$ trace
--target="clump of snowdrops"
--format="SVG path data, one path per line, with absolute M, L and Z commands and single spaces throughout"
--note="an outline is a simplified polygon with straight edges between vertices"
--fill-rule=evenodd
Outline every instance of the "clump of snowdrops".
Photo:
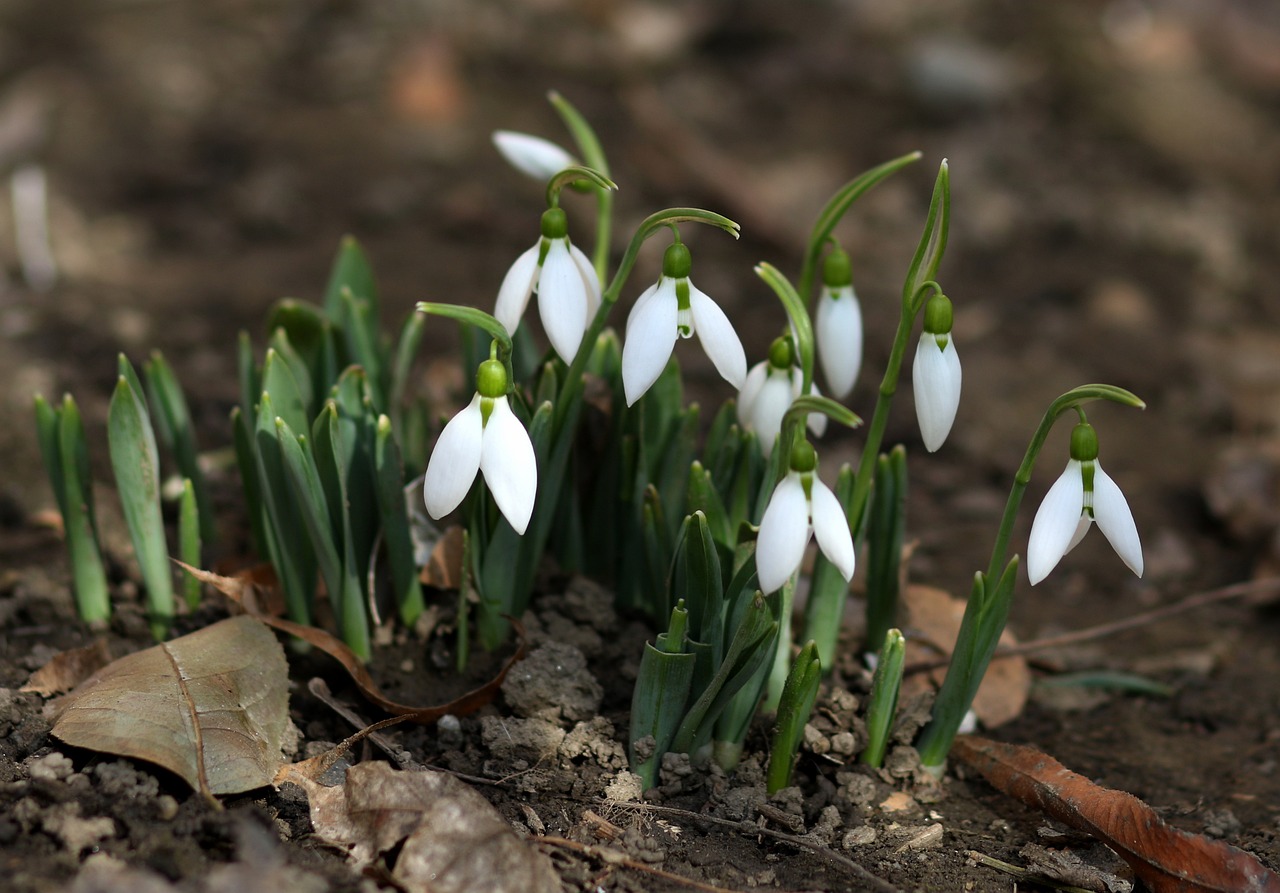
M 604 150 L 591 126 L 562 96 L 550 95 L 575 149 L 525 134 L 497 132 L 493 143 L 515 167 L 545 185 L 545 208 L 487 308 L 423 301 L 391 341 L 382 334 L 378 293 L 370 263 L 354 240 L 343 241 L 320 304 L 283 300 L 271 311 L 261 361 L 246 334 L 239 347 L 240 402 L 231 415 L 232 438 L 255 547 L 274 567 L 291 619 L 312 624 L 321 581 L 339 634 L 363 659 L 372 654 L 371 611 L 385 599 L 409 626 L 424 610 L 418 571 L 435 522 L 455 521 L 464 531 L 457 648 L 462 662 L 473 639 L 486 649 L 500 646 L 534 593 L 535 576 L 545 557 L 611 584 L 621 605 L 647 614 L 662 631 L 645 647 L 632 703 L 628 748 L 633 768 L 650 787 L 666 752 L 736 766 L 751 721 L 761 709 L 776 715 L 768 780 L 771 791 L 787 785 L 805 724 L 835 653 L 844 606 L 859 559 L 865 564 L 866 652 L 876 665 L 863 760 L 877 766 L 884 754 L 902 676 L 904 638 L 897 625 L 907 486 L 907 450 L 882 444 L 904 362 L 914 343 L 911 382 L 922 445 L 929 454 L 944 448 L 961 400 L 962 371 L 953 331 L 954 306 L 939 281 L 950 219 L 949 167 L 940 163 L 915 252 L 904 275 L 898 324 L 861 443 L 861 460 L 823 480 L 817 447 L 828 425 L 861 426 L 848 401 L 861 371 L 864 333 L 850 257 L 839 241 L 838 226 L 862 194 L 920 159 L 916 152 L 874 167 L 839 188 L 816 218 L 794 280 L 766 261 L 758 264 L 760 313 L 773 303 L 779 330 L 765 357 L 750 365 L 731 318 L 694 283 L 694 258 L 681 232 L 706 225 L 737 239 L 738 224 L 711 210 L 669 207 L 644 218 L 617 258 L 613 250 L 613 183 Z M 917 744 L 923 765 L 939 772 L 990 661 L 1015 595 L 1019 558 L 1008 554 L 1015 517 L 1038 455 L 1059 416 L 1075 414 L 1067 465 L 1036 514 L 1026 552 L 1030 582 L 1040 583 L 1095 521 L 1124 562 L 1140 576 L 1143 552 L 1121 490 L 1098 464 L 1098 439 L 1083 406 L 1099 399 L 1141 408 L 1138 397 L 1112 385 L 1090 384 L 1067 390 L 1043 414 L 1016 474 L 988 563 L 975 577 L 949 671 Z M 216 531 L 185 397 L 168 364 L 157 353 L 139 375 L 123 355 L 108 420 L 109 451 L 157 638 L 166 635 L 176 602 L 162 510 L 160 443 L 171 458 L 179 506 L 176 556 L 196 567 Z M 111 612 L 96 526 L 83 425 L 73 398 L 54 406 L 36 397 L 37 434 L 64 520 L 77 605 L 86 622 L 101 622 Z M 461 360 L 475 390 L 436 436 L 427 406 L 406 396 L 427 318 L 453 319 L 463 330 Z M 695 339 L 725 383 L 723 404 L 707 418 L 684 398 L 677 356 Z M 653 238 L 665 245 L 657 280 L 632 281 L 641 248 Z M 534 300 L 550 348 L 542 349 L 523 320 Z M 798 637 L 792 629 L 796 590 L 807 589 Z M 589 255 L 571 238 L 593 222 Z M 200 598 L 199 584 L 187 577 L 181 586 L 190 605 Z M 803 581 L 800 569 L 811 540 L 819 553 Z

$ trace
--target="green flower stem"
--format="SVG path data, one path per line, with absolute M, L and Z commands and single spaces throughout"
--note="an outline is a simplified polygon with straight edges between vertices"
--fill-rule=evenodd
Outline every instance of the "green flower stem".
M 760 263 L 755 268 L 755 273 L 772 288 L 783 305 L 788 317 L 795 339 L 803 377 L 801 394 L 808 395 L 812 386 L 815 351 L 812 323 L 804 300 L 782 273 L 769 263 Z
M 572 136 L 587 166 L 606 177 L 610 177 L 610 169 L 602 146 L 594 130 L 581 113 L 558 92 L 550 91 L 547 99 L 559 115 Z M 610 246 L 612 223 L 613 189 L 599 188 L 595 190 L 597 203 L 596 238 L 592 261 L 598 277 L 601 281 L 605 279 Z
M 1037 457 L 1058 417 L 1067 412 L 1079 412 L 1082 404 L 1102 399 L 1137 408 L 1145 408 L 1145 403 L 1129 391 L 1106 384 L 1091 384 L 1074 388 L 1053 401 L 1035 431 L 1014 480 L 995 540 L 987 572 L 976 574 L 948 672 L 933 709 L 931 720 L 922 733 L 918 746 L 922 765 L 940 775 L 953 739 L 976 694 L 1006 623 L 1015 586 L 1018 561 L 1016 556 L 1006 563 L 1006 555 L 1017 512 L 1029 481 Z
M 551 208 L 558 207 L 559 201 L 559 194 L 564 187 L 573 183 L 585 180 L 598 189 L 610 191 L 618 189 L 617 184 L 600 172 L 589 167 L 581 166 L 572 166 L 561 171 L 554 175 L 547 184 L 546 193 L 547 206 Z
M 864 193 L 892 174 L 923 157 L 918 150 L 885 163 L 865 172 L 849 182 L 834 194 L 817 218 L 810 236 L 801 269 L 799 293 L 809 299 L 813 293 L 812 288 L 818 261 L 824 245 L 830 237 L 832 232 L 852 204 Z

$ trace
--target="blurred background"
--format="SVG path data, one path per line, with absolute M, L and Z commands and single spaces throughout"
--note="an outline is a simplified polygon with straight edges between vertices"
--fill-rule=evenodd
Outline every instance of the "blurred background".
M 924 160 L 871 192 L 840 227 L 868 322 L 867 362 L 852 407 L 868 415 L 938 163 L 949 158 L 953 187 L 951 244 L 939 277 L 955 303 L 966 390 L 954 433 L 939 461 L 915 463 L 916 572 L 962 583 L 984 555 L 1012 473 L 1045 404 L 1064 389 L 1093 380 L 1125 386 L 1148 400 L 1145 415 L 1106 407 L 1095 414 L 1105 465 L 1129 495 L 1148 549 L 1148 583 L 1236 579 L 1272 550 L 1280 418 L 1280 306 L 1275 235 L 1280 229 L 1280 6 L 1260 0 L 1028 3 L 1016 0 L 649 2 L 642 0 L 58 0 L 5 0 L 0 5 L 0 438 L 6 524 L 49 501 L 29 427 L 31 393 L 74 390 L 100 436 L 118 349 L 139 361 L 154 347 L 169 356 L 188 390 L 208 446 L 226 443 L 226 412 L 236 398 L 233 340 L 243 327 L 261 343 L 266 310 L 281 296 L 318 300 L 340 235 L 351 232 L 364 243 L 381 281 L 386 326 L 398 326 L 418 299 L 491 305 L 507 265 L 536 238 L 542 190 L 502 164 L 488 137 L 499 126 L 568 141 L 544 94 L 560 90 L 598 127 L 619 184 L 618 250 L 641 217 L 665 205 L 699 205 L 742 222 L 741 244 L 711 230 L 689 233 L 696 282 L 729 310 L 755 363 L 784 323 L 781 309 L 750 268 L 765 259 L 794 274 L 812 220 L 832 190 L 866 168 L 917 148 Z M 1145 596 L 1099 539 L 1080 548 L 1098 559 L 1061 583 L 1068 591 L 1111 580 Z M 696 349 L 678 349 L 696 395 L 714 403 L 729 395 Z M 906 388 L 888 434 L 922 454 Z M 456 350 L 452 323 L 433 323 L 423 368 Z M 857 434 L 838 434 L 822 445 L 824 463 L 856 456 Z M 569 196 L 571 232 L 590 238 L 593 203 Z M 644 255 L 620 309 L 657 273 L 660 247 Z M 1066 457 L 1049 450 L 1029 496 L 1037 500 Z M 971 540 L 951 567 L 931 563 Z

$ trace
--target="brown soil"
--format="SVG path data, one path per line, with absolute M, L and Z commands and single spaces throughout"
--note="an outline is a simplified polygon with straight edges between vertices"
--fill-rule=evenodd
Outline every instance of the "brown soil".
M 73 617 L 64 548 L 42 519 L 52 505 L 30 425 L 30 394 L 74 392 L 85 413 L 98 480 L 109 481 L 103 431 L 116 354 L 164 350 L 186 386 L 206 446 L 222 446 L 236 390 L 233 341 L 241 327 L 257 333 L 272 301 L 286 295 L 316 299 L 340 234 L 355 232 L 376 264 L 389 325 L 426 298 L 489 305 L 508 262 L 531 241 L 540 194 L 500 164 L 487 139 L 496 126 L 560 136 L 542 93 L 559 88 L 600 128 L 619 184 L 620 229 L 664 204 L 714 207 L 744 224 L 740 244 L 711 233 L 692 234 L 700 287 L 721 299 L 757 359 L 784 320 L 750 265 L 764 259 L 791 270 L 814 214 L 832 188 L 868 166 L 917 148 L 927 161 L 872 191 L 843 226 L 870 332 L 866 370 L 882 369 L 900 281 L 919 231 L 935 164 L 951 159 L 953 235 L 941 278 L 955 303 L 966 394 L 949 444 L 925 460 L 905 396 L 888 430 L 913 453 L 912 579 L 961 593 L 985 559 L 1011 477 L 1043 406 L 1069 386 L 1101 380 L 1132 389 L 1149 403 L 1145 414 L 1103 407 L 1093 413 L 1108 470 L 1129 496 L 1147 552 L 1147 575 L 1135 580 L 1095 533 L 1040 587 L 1020 586 L 1011 625 L 1024 641 L 1131 615 L 1216 586 L 1273 573 L 1280 556 L 1280 306 L 1267 283 L 1277 279 L 1280 18 L 1265 4 L 931 2 L 908 4 L 694 2 L 675 9 L 641 2 L 233 3 L 14 2 L 0 10 L 0 171 L 38 164 L 47 176 L 57 280 L 48 289 L 18 253 L 10 201 L 0 213 L 0 451 L 7 465 L 0 498 L 0 868 L 10 890 L 352 890 L 370 885 L 312 833 L 305 800 L 293 786 L 227 798 L 218 811 L 160 770 L 66 747 L 50 736 L 40 697 L 16 691 L 52 654 L 92 639 Z M 793 789 L 766 803 L 762 785 L 764 727 L 752 732 L 744 765 L 732 779 L 668 765 L 657 800 L 629 798 L 622 769 L 629 688 L 647 629 L 586 581 L 557 579 L 527 619 L 535 649 L 562 643 L 585 659 L 542 651 L 548 667 L 572 667 L 572 704 L 521 691 L 452 726 L 384 733 L 409 761 L 462 773 L 523 833 L 598 844 L 605 824 L 633 862 L 728 889 L 1008 890 L 1010 878 L 968 860 L 969 850 L 1024 865 L 1029 842 L 1069 849 L 1123 876 L 1112 856 L 970 778 L 923 785 L 900 747 L 891 773 L 868 772 L 847 758 L 866 679 L 850 658 L 820 702 Z M 1144 798 L 1177 827 L 1224 838 L 1280 869 L 1280 619 L 1274 606 L 1237 600 L 1038 657 L 1036 689 L 1024 713 L 994 734 L 1041 748 L 1084 776 Z M 366 719 L 374 719 L 329 664 L 295 659 L 291 711 L 309 755 L 353 730 L 305 687 L 318 674 Z M 118 605 L 110 639 L 116 655 L 148 645 L 125 535 L 105 490 L 99 503 Z M 566 890 L 680 890 L 673 880 L 548 843 Z M 445 637 L 402 639 L 377 665 L 402 700 L 443 701 L 426 680 L 450 659 Z M 1126 671 L 1170 687 L 1169 696 L 1051 685 L 1062 671 Z M 725 396 L 713 371 L 691 351 L 682 355 L 693 392 L 713 402 Z M 1032 507 L 1057 473 L 1065 437 L 1058 432 L 1027 494 Z M 435 325 L 425 341 L 423 370 L 456 348 L 451 325 Z M 853 459 L 860 436 L 840 433 L 823 441 L 823 463 Z M 227 528 L 236 527 L 236 484 L 219 481 Z M 869 412 L 875 381 L 865 370 L 853 408 Z M 187 631 L 222 615 L 213 606 L 181 620 Z M 1025 545 L 1029 507 L 1013 542 Z

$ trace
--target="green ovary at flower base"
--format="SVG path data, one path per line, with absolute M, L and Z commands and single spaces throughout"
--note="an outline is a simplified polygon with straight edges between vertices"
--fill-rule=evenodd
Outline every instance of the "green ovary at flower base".
M 534 450 L 527 431 L 511 410 L 507 397 L 508 381 L 504 365 L 492 356 L 480 366 L 477 376 L 477 392 L 468 406 L 452 419 L 442 432 L 429 461 L 424 480 L 424 496 L 429 514 L 437 520 L 457 508 L 470 489 L 477 473 L 481 473 L 500 510 L 517 532 L 523 535 L 532 514 L 537 490 L 537 465 Z

